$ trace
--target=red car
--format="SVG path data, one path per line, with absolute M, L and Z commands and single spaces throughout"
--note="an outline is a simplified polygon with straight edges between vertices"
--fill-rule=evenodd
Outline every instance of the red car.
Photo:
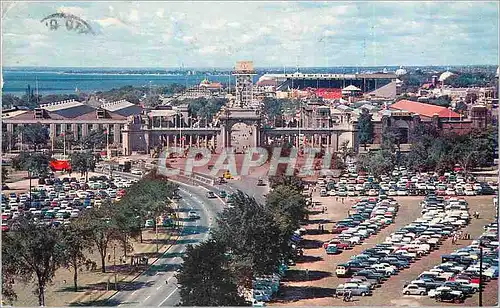
M 334 245 L 339 249 L 348 249 L 352 247 L 349 244 L 338 239 L 333 239 L 329 241 L 324 243 L 323 246 L 324 250 L 325 249 L 329 246 L 327 245 Z
M 349 229 L 348 228 L 347 226 L 339 226 L 335 225 L 332 229 L 332 233 L 334 234 L 338 234 L 345 230 Z

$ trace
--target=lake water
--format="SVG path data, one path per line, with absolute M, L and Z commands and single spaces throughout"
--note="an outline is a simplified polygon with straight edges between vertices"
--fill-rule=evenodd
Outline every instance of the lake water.
M 39 94 L 72 94 L 77 89 L 81 92 L 89 93 L 108 90 L 130 85 L 136 87 L 163 86 L 176 83 L 189 86 L 198 84 L 207 77 L 210 81 L 234 84 L 235 81 L 228 70 L 219 70 L 214 73 L 201 70 L 193 71 L 188 75 L 185 71 L 169 72 L 158 69 L 134 69 L 128 68 L 116 69 L 94 68 L 3 68 L 3 93 L 8 93 L 20 96 L 24 94 L 28 85 L 35 90 L 37 83 Z M 380 70 L 383 68 L 365 67 L 333 67 L 331 68 L 302 68 L 301 72 L 318 73 L 355 73 L 355 72 Z M 253 77 L 255 82 L 263 73 L 283 73 L 283 68 L 272 68 L 257 70 L 257 75 Z M 287 73 L 295 72 L 295 68 L 286 68 Z M 390 71 L 394 71 L 398 67 L 385 67 Z

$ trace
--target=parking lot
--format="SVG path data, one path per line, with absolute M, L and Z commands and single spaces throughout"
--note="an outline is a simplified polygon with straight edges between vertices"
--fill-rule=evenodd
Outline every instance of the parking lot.
M 351 250 L 347 250 L 338 255 L 326 255 L 322 243 L 332 238 L 334 234 L 314 234 L 318 228 L 318 224 L 324 224 L 324 230 L 331 230 L 333 223 L 348 216 L 348 212 L 354 202 L 354 198 L 345 197 L 343 204 L 340 198 L 337 202 L 336 197 L 320 197 L 317 190 L 313 195 L 313 200 L 321 202 L 321 206 L 316 208 L 315 214 L 309 216 L 311 224 L 305 227 L 310 231 L 304 237 L 304 256 L 291 270 L 288 280 L 282 288 L 282 293 L 276 304 L 295 305 L 299 306 L 310 305 L 400 305 L 443 305 L 426 296 L 403 295 L 402 291 L 404 284 L 416 279 L 421 272 L 441 263 L 441 255 L 450 253 L 460 247 L 470 244 L 472 240 L 459 240 L 455 246 L 448 237 L 438 249 L 423 257 L 396 275 L 389 278 L 381 287 L 374 290 L 372 296 L 366 297 L 355 297 L 354 301 L 347 303 L 333 297 L 336 286 L 349 279 L 335 277 L 336 264 L 345 262 L 362 251 L 384 241 L 389 234 L 410 223 L 421 216 L 421 207 L 419 203 L 424 198 L 419 196 L 401 197 L 395 197 L 400 205 L 395 221 L 377 234 L 368 238 L 360 245 L 356 246 Z M 480 219 L 472 219 L 469 225 L 463 229 L 463 233 L 470 233 L 472 239 L 478 236 L 484 231 L 483 227 L 494 219 L 495 211 L 492 200 L 494 196 L 474 196 L 464 198 L 469 202 L 470 214 L 476 211 L 480 212 Z M 483 295 L 483 305 L 494 305 L 497 301 L 497 280 L 492 280 L 486 286 Z M 478 305 L 478 293 L 465 301 L 466 306 Z M 326 207 L 326 212 L 322 214 L 321 207 Z M 309 277 L 306 277 L 306 269 Z

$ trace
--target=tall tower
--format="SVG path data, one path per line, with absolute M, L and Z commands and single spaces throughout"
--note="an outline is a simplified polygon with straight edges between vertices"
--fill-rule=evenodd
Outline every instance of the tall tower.
M 251 108 L 253 101 L 253 75 L 257 75 L 254 70 L 252 61 L 238 61 L 235 66 L 235 70 L 231 74 L 236 77 L 236 86 L 235 84 L 236 99 L 235 106 L 242 108 Z

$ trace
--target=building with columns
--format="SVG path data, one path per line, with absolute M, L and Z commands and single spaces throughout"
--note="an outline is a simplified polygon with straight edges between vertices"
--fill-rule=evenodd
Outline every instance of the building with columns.
M 49 131 L 51 142 L 59 136 L 66 135 L 72 135 L 75 140 L 79 140 L 87 135 L 90 131 L 95 130 L 102 129 L 106 131 L 108 135 L 109 144 L 113 144 L 118 145 L 122 143 L 122 130 L 128 122 L 128 116 L 119 113 L 127 114 L 141 112 L 142 108 L 128 102 L 124 101 L 106 104 L 101 107 L 96 108 L 74 100 L 63 101 L 42 105 L 33 110 L 17 110 L 19 109 L 5 110 L 2 113 L 2 122 L 3 130 L 7 132 L 7 150 L 20 150 L 21 139 L 16 133 L 18 128 L 22 126 L 39 123 L 47 127 Z

